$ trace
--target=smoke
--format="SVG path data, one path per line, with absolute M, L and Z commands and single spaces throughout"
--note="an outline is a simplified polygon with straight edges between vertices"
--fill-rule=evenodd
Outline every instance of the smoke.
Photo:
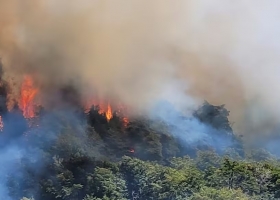
M 41 192 L 39 184 L 39 177 L 42 178 L 49 171 L 48 166 L 54 162 L 53 156 L 58 156 L 62 154 L 66 157 L 64 148 L 68 148 L 64 145 L 68 145 L 72 148 L 77 147 L 76 152 L 77 154 L 77 149 L 81 152 L 83 148 L 87 148 L 84 118 L 78 118 L 77 113 L 70 109 L 62 109 L 55 112 L 48 113 L 41 115 L 40 119 L 33 119 L 34 126 L 30 127 L 29 127 L 26 119 L 18 111 L 13 111 L 3 115 L 4 129 L 0 135 L 0 154 L 1 158 L 0 187 L 0 197 L 11 200 L 20 199 L 24 196 L 33 197 L 37 199 L 37 195 Z M 60 138 L 63 135 L 68 138 L 69 144 L 63 144 L 64 140 Z M 97 157 L 99 152 L 96 149 L 95 154 L 88 155 Z M 60 141 L 61 143 L 58 150 L 56 146 Z M 72 142 L 71 135 L 75 141 L 75 146 Z M 56 152 L 53 154 L 49 154 L 52 150 Z M 67 134 L 71 131 L 76 134 Z M 29 181 L 33 178 L 38 181 Z M 35 126 L 36 122 L 41 126 Z
M 137 111 L 148 111 L 161 99 L 172 102 L 182 110 L 192 109 L 205 99 L 214 104 L 225 104 L 231 112 L 231 120 L 236 123 L 233 128 L 247 137 L 248 141 L 255 141 L 258 136 L 267 136 L 278 132 L 280 119 L 278 102 L 280 98 L 278 90 L 280 69 L 279 64 L 280 40 L 279 42 L 280 29 L 278 25 L 280 1 L 274 0 L 267 1 L 255 0 L 236 1 L 200 0 L 179 0 L 175 1 L 159 0 L 110 1 L 104 0 L 85 0 L 81 1 L 69 0 L 0 0 L 0 56 L 3 62 L 6 80 L 13 82 L 13 95 L 17 95 L 19 86 L 25 74 L 33 75 L 36 87 L 40 88 L 40 99 L 45 107 L 52 107 L 57 98 L 58 90 L 71 83 L 85 100 L 97 94 L 99 97 L 121 102 Z M 161 116 L 175 128 L 173 132 L 192 143 L 203 138 L 213 144 L 217 143 L 221 150 L 225 144 L 223 138 L 209 138 L 205 133 L 211 129 L 193 119 L 179 118 L 179 113 L 173 116 L 168 113 Z M 22 135 L 14 141 L 15 136 L 11 135 L 12 140 L 2 138 L 2 143 L 9 146 L 1 149 L 0 153 L 3 163 L 0 176 L 16 171 L 17 160 L 31 156 L 41 161 L 41 155 L 25 152 L 26 148 L 21 142 Z M 0 197 L 7 197 L 7 183 L 0 180 Z M 15 119 L 5 123 L 5 129 L 10 133 L 19 131 L 13 129 Z M 187 138 L 182 133 L 189 133 Z M 277 149 L 277 145 L 269 143 Z
M 180 140 L 184 147 L 197 149 L 202 148 L 206 149 L 207 148 L 215 149 L 218 153 L 224 153 L 226 150 L 235 145 L 233 134 L 231 130 L 222 130 L 217 128 L 212 125 L 204 123 L 198 119 L 200 118 L 193 115 L 185 117 L 187 116 L 182 115 L 182 112 L 176 110 L 170 103 L 166 102 L 160 102 L 150 113 L 151 118 L 157 121 L 161 121 L 165 123 L 170 131 L 174 136 Z M 203 114 L 207 115 L 205 109 Z M 222 123 L 220 119 L 219 121 L 220 125 Z
M 119 99 L 128 105 L 136 107 L 143 105 L 149 106 L 163 91 L 163 84 L 166 85 L 173 78 L 174 70 L 169 61 L 164 58 L 166 49 L 170 39 L 169 32 L 161 21 L 163 17 L 170 21 L 163 10 L 159 9 L 158 13 L 154 11 L 154 4 L 146 14 L 146 6 L 139 2 L 131 3 L 117 2 L 86 1 L 81 5 L 72 1 L 55 1 L 40 1 L 24 3 L 20 1 L 14 1 L 7 6 L 14 12 L 15 16 L 8 16 L 8 20 L 15 23 L 8 23 L 9 29 L 8 35 L 15 35 L 12 39 L 8 40 L 4 32 L 2 52 L 4 64 L 15 74 L 33 73 L 39 85 L 47 91 L 72 81 L 79 87 L 85 96 L 98 91 L 102 97 Z M 5 48 L 14 45 L 12 50 Z
M 1 164 L 2 162 L 0 177 L 1 175 L 0 188 L 0 198 L 13 199 L 10 194 L 11 189 L 13 186 L 15 191 L 24 184 L 23 181 L 25 176 L 25 171 L 19 167 L 24 163 L 25 165 L 29 163 L 29 164 L 38 162 L 39 156 L 39 152 L 33 151 L 32 152 L 24 145 L 26 138 L 21 134 L 26 130 L 27 126 L 25 120 L 22 116 L 17 113 L 10 113 L 2 117 L 5 125 L 5 130 L 1 132 L 0 139 L 0 146 Z M 18 184 L 14 184 L 13 179 L 18 180 Z M 11 123 L 12 120 L 15 123 Z M 21 191 L 16 191 L 19 193 Z M 25 163 L 23 162 L 28 161 Z
M 44 95 L 43 100 L 48 103 L 48 98 L 53 98 L 53 90 L 70 82 L 75 84 L 85 99 L 95 94 L 108 99 L 119 100 L 137 110 L 147 110 L 156 102 L 161 99 L 166 99 L 184 108 L 189 108 L 201 103 L 204 98 L 215 104 L 225 104 L 231 112 L 231 118 L 235 123 L 234 129 L 246 135 L 262 134 L 271 130 L 271 124 L 279 123 L 278 103 L 279 95 L 277 91 L 279 68 L 279 29 L 276 22 L 280 15 L 277 9 L 280 5 L 279 1 L 273 0 L 266 2 L 258 0 L 236 1 L 198 0 L 176 1 L 110 1 L 86 0 L 82 2 L 65 0 L 30 0 L 26 1 L 14 0 L 7 1 L 0 0 L 0 51 L 6 70 L 6 74 L 20 79 L 23 74 L 33 74 L 39 87 Z M 260 106 L 267 112 L 251 120 Z

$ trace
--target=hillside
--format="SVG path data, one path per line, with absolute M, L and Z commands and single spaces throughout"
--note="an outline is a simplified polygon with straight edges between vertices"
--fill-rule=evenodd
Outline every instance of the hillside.
M 125 125 L 122 119 L 115 115 L 108 123 L 105 114 L 98 113 L 98 107 L 94 107 L 87 113 L 78 110 L 62 110 L 52 114 L 42 111 L 37 120 L 33 119 L 33 126 L 29 127 L 26 120 L 16 111 L 4 115 L 3 119 L 5 126 L 1 138 L 2 172 L 1 187 L 1 196 L 8 196 L 12 199 L 30 199 L 49 200 L 54 199 L 77 200 L 106 200 L 137 199 L 141 200 L 154 199 L 162 200 L 177 199 L 207 200 L 244 199 L 274 199 L 279 198 L 280 162 L 263 149 L 253 149 L 244 151 L 241 139 L 233 133 L 227 118 L 229 112 L 222 106 L 214 106 L 206 102 L 201 108 L 194 112 L 194 118 L 209 126 L 213 127 L 213 131 L 206 133 L 215 141 L 232 141 L 226 145 L 217 145 L 204 139 L 189 143 L 174 135 L 172 126 L 162 121 L 141 117 L 133 119 Z

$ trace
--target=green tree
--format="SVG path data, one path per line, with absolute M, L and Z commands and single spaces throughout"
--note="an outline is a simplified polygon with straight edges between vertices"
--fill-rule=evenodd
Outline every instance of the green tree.
M 124 179 L 122 179 L 120 174 L 115 174 L 109 169 L 96 167 L 98 168 L 95 169 L 93 174 L 89 174 L 87 178 L 88 180 L 88 192 L 93 194 L 92 195 L 95 197 L 99 198 L 103 200 L 109 199 L 112 200 L 123 200 L 127 199 L 127 194 L 126 183 Z
M 213 151 L 198 151 L 197 154 L 196 163 L 197 167 L 201 170 L 205 170 L 211 167 L 219 167 L 221 164 L 221 159 L 219 155 Z
M 242 161 L 234 161 L 228 158 L 225 158 L 223 162 L 222 166 L 220 170 L 220 173 L 224 179 L 224 183 L 228 188 L 229 189 L 236 189 L 240 188 L 245 192 L 249 194 L 254 194 L 258 193 L 258 190 L 256 178 L 254 176 L 255 168 L 254 163 L 249 163 Z
M 233 132 L 228 118 L 230 112 L 224 107 L 225 105 L 216 106 L 209 104 L 206 100 L 203 105 L 197 110 L 194 112 L 194 116 L 202 122 L 206 124 L 210 125 L 215 128 L 219 130 L 224 130 L 232 133 Z
M 237 200 L 235 199 L 244 200 L 251 200 L 251 198 L 245 194 L 240 190 L 232 190 L 224 188 L 220 189 L 218 189 L 205 187 L 201 189 L 199 193 L 194 194 L 190 199 L 191 200 Z
M 75 179 L 72 172 L 64 167 L 63 163 L 63 159 L 59 158 L 58 156 L 54 156 L 54 162 L 52 171 L 55 173 L 46 180 L 42 181 L 42 185 L 43 189 L 50 197 L 50 198 L 59 199 L 74 199 L 79 197 L 79 193 L 80 191 L 83 187 L 84 186 L 78 183 L 75 183 Z

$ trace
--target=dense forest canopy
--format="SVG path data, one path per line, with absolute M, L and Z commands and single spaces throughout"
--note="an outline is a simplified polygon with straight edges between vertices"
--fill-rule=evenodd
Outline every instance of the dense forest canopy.
M 279 188 L 280 174 L 280 162 L 264 149 L 245 149 L 241 138 L 234 134 L 228 119 L 229 112 L 224 105 L 216 106 L 206 102 L 189 117 L 179 116 L 190 126 L 189 120 L 208 128 L 200 130 L 206 131 L 207 138 L 201 137 L 195 141 L 183 140 L 182 134 L 188 137 L 196 133 L 189 130 L 180 134 L 176 134 L 178 130 L 174 131 L 174 124 L 158 118 L 151 119 L 146 116 L 134 117 L 128 124 L 124 125 L 122 119 L 115 114 L 110 121 L 106 120 L 106 116 L 99 113 L 99 106 L 93 106 L 89 112 L 85 113 L 79 108 L 74 109 L 71 107 L 51 113 L 41 111 L 31 127 L 29 122 L 16 109 L 11 112 L 3 111 L 3 120 L 6 126 L 1 134 L 1 154 L 3 158 L 1 168 L 1 195 L 11 199 L 19 199 L 24 200 L 33 199 L 48 200 L 52 199 L 79 200 L 119 200 L 123 199 L 140 200 L 156 199 L 169 200 L 190 199 L 194 200 L 275 199 L 280 198 Z M 216 144 L 224 140 L 225 144 Z M 179 132 L 185 130 L 179 128 Z

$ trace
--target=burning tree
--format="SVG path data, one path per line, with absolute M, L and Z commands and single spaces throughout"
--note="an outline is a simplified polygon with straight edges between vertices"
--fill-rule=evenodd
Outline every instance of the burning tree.
M 35 104 L 34 100 L 37 94 L 38 94 L 38 90 L 34 85 L 33 80 L 31 76 L 24 76 L 24 78 L 21 88 L 19 104 L 20 109 L 23 111 L 23 114 L 25 118 L 31 118 L 35 117 Z

